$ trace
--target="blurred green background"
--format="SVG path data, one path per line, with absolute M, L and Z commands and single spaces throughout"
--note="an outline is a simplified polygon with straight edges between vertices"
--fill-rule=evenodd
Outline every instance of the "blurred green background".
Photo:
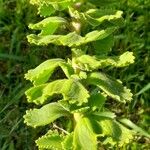
M 25 110 L 31 108 L 33 104 L 28 104 L 24 95 L 25 90 L 30 86 L 29 82 L 25 81 L 24 75 L 29 69 L 33 68 L 48 58 L 60 57 L 64 57 L 66 53 L 65 50 L 57 51 L 49 46 L 45 47 L 31 46 L 27 41 L 26 36 L 31 32 L 28 28 L 29 23 L 37 22 L 40 18 L 37 14 L 37 10 L 29 4 L 28 0 L 0 0 L 0 150 L 32 150 L 36 149 L 34 141 L 42 132 L 42 128 L 34 129 L 26 126 L 23 122 L 23 115 L 25 114 Z M 150 132 L 150 0 L 120 0 L 114 7 L 124 11 L 125 24 L 116 34 L 116 41 L 113 50 L 114 55 L 128 50 L 134 52 L 136 59 L 134 64 L 122 69 L 107 70 L 112 75 L 116 78 L 121 79 L 126 86 L 131 89 L 134 96 L 132 103 L 128 104 L 125 106 L 114 104 L 114 107 L 109 107 L 118 114 L 123 114 L 141 127 Z M 150 150 L 150 140 L 143 137 L 138 137 L 125 149 L 142 150 Z

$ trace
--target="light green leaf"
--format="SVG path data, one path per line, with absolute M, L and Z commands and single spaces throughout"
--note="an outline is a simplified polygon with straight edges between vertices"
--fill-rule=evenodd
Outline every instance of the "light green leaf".
M 29 27 L 31 29 L 37 30 L 41 30 L 41 33 L 38 35 L 50 35 L 54 33 L 56 31 L 59 26 L 66 23 L 66 20 L 60 17 L 49 17 L 43 20 L 38 23 L 34 24 L 30 24 Z
M 73 4 L 74 0 L 56 0 L 58 1 L 54 0 L 56 1 L 51 0 L 53 1 L 45 0 L 30 0 L 30 3 L 37 6 L 38 8 L 38 13 L 42 16 L 47 17 L 45 16 L 50 16 L 52 14 L 56 11 L 61 11 L 68 8 L 69 6 Z
M 73 150 L 73 143 L 72 145 L 73 141 L 73 133 L 70 134 L 65 136 L 65 138 L 63 142 L 62 143 L 63 150 Z
M 100 110 L 103 106 L 105 102 L 106 98 L 101 94 L 99 93 L 95 93 L 97 94 L 92 94 L 89 99 L 89 103 L 88 101 L 90 107 L 91 107 L 93 111 L 97 109 Z
M 108 54 L 111 50 L 114 44 L 114 36 L 112 35 L 109 36 L 101 40 L 96 41 L 91 44 L 93 44 L 96 55 L 102 55 L 100 56 L 104 55 L 104 56 Z
M 98 18 L 93 16 L 97 16 L 99 9 L 90 9 L 92 10 L 88 10 L 86 14 L 85 13 L 86 19 L 89 23 L 91 25 L 95 27 L 101 25 L 103 23 L 107 24 L 106 23 L 108 22 L 112 24 L 113 25 L 117 26 L 120 25 L 118 26 L 122 25 L 124 20 L 123 20 L 122 16 L 123 12 L 121 11 L 116 11 L 114 15 L 105 15 Z M 91 13 L 92 15 L 92 16 L 90 15 Z
M 87 34 L 86 33 L 85 39 L 86 43 L 94 41 L 101 40 L 107 37 L 113 33 L 116 29 L 117 28 L 107 28 L 107 29 L 99 31 L 100 30 L 96 30 L 91 32 Z
M 73 114 L 76 113 L 84 113 L 89 111 L 90 107 L 88 106 L 81 106 L 83 105 L 79 106 L 75 104 L 70 104 L 68 101 L 64 100 L 59 100 L 59 102 L 58 103 L 64 108 L 68 111 Z
M 91 124 L 88 118 L 81 118 L 77 123 L 76 127 L 75 128 L 73 140 L 73 150 L 97 150 L 97 139 L 96 135 L 93 131 L 92 126 L 91 128 Z
M 107 111 L 104 111 L 100 112 L 95 112 L 92 114 L 98 117 L 102 117 L 103 119 L 103 117 L 111 119 L 113 119 L 117 116 L 112 112 Z
M 98 72 L 93 72 L 95 73 L 90 73 L 88 76 L 87 81 L 90 85 L 91 84 L 98 86 L 101 89 L 109 96 L 121 102 L 125 102 L 124 103 L 128 101 L 131 101 L 132 97 L 132 92 L 131 94 L 130 90 L 123 86 L 120 82 L 116 80 L 111 77 L 105 75 L 105 74 Z
M 90 9 L 87 11 L 83 13 L 84 12 L 80 12 L 75 9 L 71 7 L 69 7 L 69 12 L 71 17 L 76 19 L 85 24 L 89 24 L 95 28 L 96 27 L 102 25 L 104 25 L 108 27 L 113 26 L 117 26 L 115 27 L 122 25 L 123 25 L 124 21 L 123 17 L 122 16 L 123 12 L 121 11 L 111 11 L 111 14 L 107 12 L 108 13 L 101 13 L 101 9 Z
M 111 144 L 113 147 L 118 146 L 116 147 L 121 147 L 126 144 L 130 143 L 133 138 L 134 134 L 134 132 L 133 132 L 117 122 L 117 121 L 114 120 L 114 117 L 113 112 L 111 116 L 111 112 L 106 113 L 106 116 L 104 111 L 102 115 L 101 114 L 99 111 L 97 114 L 91 114 L 93 115 L 89 116 L 89 119 L 95 132 L 96 132 L 99 137 L 104 137 L 102 141 L 101 141 L 104 145 L 109 144 Z M 110 113 L 110 117 L 109 118 L 109 113 Z
M 55 9 L 52 5 L 48 4 L 48 5 L 45 3 L 41 3 L 38 7 L 38 14 L 41 14 L 39 15 L 45 17 L 50 16 L 55 13 L 56 10 Z
M 59 132 L 54 131 L 50 133 L 48 133 L 45 135 L 41 137 L 37 140 L 36 141 L 36 145 L 39 147 L 37 148 L 44 149 L 57 150 L 55 149 L 61 150 L 62 148 L 61 142 L 63 141 L 63 136 L 58 133 Z
M 89 71 L 98 69 L 103 68 L 108 66 L 119 67 L 123 67 L 128 65 L 134 63 L 135 56 L 134 58 L 133 53 L 134 52 L 127 52 L 129 51 L 126 52 L 119 56 L 106 56 L 100 57 L 96 56 L 84 55 L 81 56 L 76 58 L 76 65 L 83 70 Z
M 44 83 L 48 81 L 48 80 L 51 76 L 55 69 L 56 68 L 59 66 L 61 67 L 67 77 L 69 78 L 74 72 L 73 68 L 67 63 L 64 60 L 60 59 L 51 59 L 49 60 L 48 60 L 44 62 L 34 69 L 29 70 L 28 73 L 25 74 L 25 77 L 26 79 L 31 81 L 35 85 L 43 84 Z
M 150 138 L 150 134 L 141 128 L 139 127 L 129 120 L 124 118 L 124 119 L 119 120 L 121 123 L 127 126 L 132 129 L 136 132 L 140 134 L 149 138 Z
M 31 126 L 35 128 L 35 127 L 39 126 L 43 126 L 49 124 L 55 120 L 60 117 L 69 115 L 69 112 L 65 110 L 62 106 L 57 103 L 51 103 L 49 104 L 48 104 L 39 109 L 27 110 L 25 115 L 24 116 L 24 120 L 25 118 L 24 122 L 29 126 Z
M 65 79 L 61 80 L 57 80 L 47 84 L 45 84 L 38 86 L 33 87 L 26 91 L 26 95 L 28 100 L 28 102 L 34 102 L 36 104 L 43 104 L 47 99 L 49 97 L 55 94 L 61 94 L 63 95 L 63 99 L 69 101 L 69 103 L 78 103 L 78 105 L 81 105 L 82 103 L 86 103 L 89 96 L 89 94 L 87 90 L 83 87 L 81 83 L 72 79 Z
M 31 34 L 27 36 L 28 42 L 32 43 L 30 44 L 43 45 L 47 45 L 51 43 L 52 44 L 67 46 L 71 47 L 75 47 L 95 41 L 104 39 L 105 38 L 111 34 L 115 31 L 115 28 L 109 28 L 105 30 L 96 30 L 89 33 L 84 36 L 86 37 L 83 37 L 79 35 L 75 32 L 70 33 L 66 35 L 51 35 L 43 36 Z

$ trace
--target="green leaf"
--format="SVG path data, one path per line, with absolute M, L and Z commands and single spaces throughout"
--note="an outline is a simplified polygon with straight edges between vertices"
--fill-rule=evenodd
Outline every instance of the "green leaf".
M 73 68 L 67 63 L 64 60 L 60 59 L 52 59 L 48 60 L 44 62 L 34 69 L 29 70 L 27 74 L 25 74 L 25 77 L 26 79 L 31 81 L 35 85 L 43 84 L 43 83 L 47 82 L 49 78 L 50 78 L 56 67 L 60 66 L 64 72 L 67 77 L 69 78 L 74 72 Z
M 112 34 L 116 29 L 117 28 L 108 28 L 104 30 L 99 30 L 101 31 L 97 30 L 93 31 L 87 34 L 86 33 L 85 39 L 86 43 L 95 41 L 104 39 L 105 38 Z
M 70 134 L 65 136 L 65 138 L 63 142 L 62 143 L 63 150 L 73 150 L 73 143 L 72 145 L 73 141 L 73 133 Z
M 90 84 L 92 84 L 99 87 L 101 89 L 109 96 L 121 102 L 125 102 L 124 103 L 128 101 L 131 101 L 132 97 L 132 92 L 131 94 L 130 90 L 123 86 L 120 82 L 116 80 L 111 77 L 105 75 L 105 74 L 98 72 L 93 72 L 88 75 L 87 82 Z
M 79 57 L 77 57 L 75 61 L 76 61 L 76 65 L 83 70 L 88 71 L 94 70 L 102 68 L 109 66 L 118 67 L 123 67 L 128 65 L 134 63 L 135 56 L 134 58 L 133 53 L 134 52 L 127 52 L 129 51 L 126 52 L 119 56 L 104 56 L 100 57 L 99 55 L 99 57 L 97 56 L 83 55 Z
M 97 109 L 100 110 L 102 109 L 100 108 L 102 108 L 104 104 L 106 99 L 102 94 L 98 93 L 94 94 L 92 94 L 89 99 L 89 103 L 88 101 L 90 107 L 91 107 L 93 111 Z
M 103 119 L 103 117 L 111 119 L 114 119 L 116 116 L 113 112 L 105 111 L 101 112 L 94 112 L 93 115 L 98 117 L 102 117 Z
M 49 104 L 48 104 L 39 109 L 27 110 L 25 115 L 24 116 L 24 122 L 29 126 L 31 126 L 35 128 L 38 126 L 43 126 L 49 124 L 58 118 L 64 116 L 68 116 L 69 114 L 69 112 L 65 110 L 62 106 L 57 103 L 51 103 Z
M 121 11 L 116 11 L 114 15 L 105 15 L 98 17 L 99 11 L 99 9 L 91 9 L 87 11 L 85 15 L 86 19 L 90 25 L 94 26 L 95 27 L 96 27 L 104 23 L 105 24 L 108 22 L 115 26 L 118 26 L 123 25 L 123 21 L 124 21 L 122 17 L 123 12 Z M 97 17 L 94 17 L 95 16 Z
M 142 129 L 142 128 L 139 127 L 129 120 L 124 118 L 124 119 L 119 120 L 121 123 L 127 126 L 135 131 L 140 134 L 149 138 L 150 138 L 150 134 Z
M 102 137 L 103 137 L 101 142 L 105 145 L 110 144 L 113 146 L 114 149 L 115 146 L 120 147 L 124 146 L 126 144 L 130 143 L 133 138 L 134 132 L 133 132 L 122 125 L 118 123 L 118 122 L 113 119 L 114 117 L 113 112 L 111 115 L 111 112 L 106 113 L 106 115 L 105 116 L 105 112 L 103 112 L 102 116 L 101 113 L 93 114 L 90 117 L 89 115 L 89 119 L 92 125 L 93 129 L 97 134 L 97 136 Z M 109 118 L 109 113 L 110 113 L 110 117 Z
M 63 140 L 63 136 L 58 133 L 59 132 L 54 131 L 50 133 L 48 133 L 45 135 L 41 137 L 37 140 L 36 141 L 36 146 L 37 144 L 38 148 L 43 149 L 48 149 L 53 150 L 60 149 L 58 150 L 62 149 L 62 147 L 61 143 Z
M 41 33 L 38 35 L 50 35 L 54 33 L 56 31 L 59 26 L 66 23 L 66 20 L 60 17 L 49 17 L 43 20 L 38 23 L 34 24 L 30 24 L 29 27 L 31 29 L 37 30 L 41 30 Z
M 91 128 L 91 124 L 89 120 L 90 119 L 83 117 L 85 118 L 82 118 L 78 121 L 76 126 L 75 128 L 73 140 L 73 150 L 97 150 L 97 139 L 96 135 L 93 131 L 92 126 Z
M 70 33 L 66 35 L 49 35 L 43 36 L 31 34 L 27 36 L 28 42 L 32 43 L 30 44 L 43 45 L 47 45 L 51 43 L 52 44 L 67 46 L 71 47 L 75 47 L 86 44 L 90 42 L 91 42 L 103 39 L 110 35 L 111 34 L 115 31 L 115 28 L 109 28 L 105 30 L 96 30 L 89 33 L 84 36 L 86 37 L 83 37 L 79 35 L 75 32 Z
M 111 50 L 114 44 L 114 37 L 115 36 L 111 35 L 107 37 L 101 40 L 100 40 L 93 42 L 93 44 L 95 51 L 96 55 L 102 55 L 100 56 L 105 55 L 107 55 Z
M 47 84 L 45 84 L 38 86 L 33 87 L 26 91 L 26 95 L 28 100 L 28 102 L 34 102 L 36 104 L 43 104 L 47 99 L 49 97 L 55 94 L 61 94 L 63 95 L 63 99 L 69 101 L 69 103 L 78 103 L 78 105 L 81 105 L 82 103 L 86 103 L 89 96 L 89 94 L 87 90 L 83 87 L 81 83 L 72 79 L 65 79 L 61 80 L 57 80 Z
M 112 11 L 108 13 L 108 12 L 104 14 L 105 13 L 101 13 L 101 9 L 90 9 L 87 11 L 83 13 L 84 12 L 80 12 L 75 9 L 71 7 L 69 7 L 69 12 L 71 17 L 76 19 L 83 23 L 84 24 L 89 24 L 95 28 L 96 27 L 101 26 L 99 25 L 107 27 L 116 26 L 116 27 L 119 26 L 123 25 L 124 21 L 123 17 L 122 16 L 123 12 L 121 11 Z
M 45 3 L 42 4 L 41 2 L 41 4 L 38 8 L 38 14 L 41 14 L 39 15 L 45 17 L 50 16 L 55 13 L 56 10 L 55 9 L 52 5 L 48 4 L 48 5 Z
M 43 0 L 30 0 L 30 3 L 37 6 L 38 8 L 38 13 L 42 16 L 47 17 L 45 16 L 50 16 L 52 14 L 56 11 L 61 11 L 68 8 L 69 6 L 73 4 L 74 1 L 72 0 L 57 0 L 55 1 L 51 0 L 53 1 Z
M 88 106 L 82 106 L 84 105 L 79 106 L 75 104 L 70 104 L 68 101 L 64 100 L 59 100 L 59 102 L 58 103 L 68 111 L 73 114 L 76 113 L 84 113 L 89 111 L 90 107 Z

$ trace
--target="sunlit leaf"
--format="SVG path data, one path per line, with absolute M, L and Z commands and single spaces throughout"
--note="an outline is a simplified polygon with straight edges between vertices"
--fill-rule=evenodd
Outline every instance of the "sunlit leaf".
M 81 83 L 72 79 L 61 79 L 63 80 L 58 80 L 51 82 L 50 83 L 37 86 L 33 87 L 26 91 L 26 95 L 29 102 L 32 102 L 36 104 L 43 104 L 48 98 L 49 97 L 54 95 L 55 94 L 62 94 L 64 100 L 70 101 L 68 102 L 71 103 L 78 103 L 80 106 L 82 103 L 86 103 L 89 96 L 89 94 L 87 90 L 83 87 Z
M 98 72 L 94 72 L 90 74 L 89 75 L 87 81 L 90 84 L 92 84 L 97 86 L 101 89 L 109 96 L 121 102 L 124 102 L 131 101 L 132 97 L 132 92 L 131 94 L 130 90 L 125 87 L 118 81 L 102 73 Z
M 37 140 L 36 141 L 36 145 L 37 145 L 39 149 L 49 149 L 51 150 L 62 149 L 62 147 L 61 143 L 63 140 L 63 136 L 58 133 L 59 132 L 54 131 L 50 133 L 48 133 L 45 135 L 41 137 Z
M 73 68 L 67 63 L 64 60 L 60 59 L 52 59 L 48 60 L 44 62 L 34 69 L 29 70 L 28 73 L 25 74 L 25 78 L 30 81 L 33 82 L 34 85 L 37 85 L 42 84 L 48 81 L 48 80 L 51 76 L 55 69 L 59 66 L 61 67 L 67 77 L 69 78 L 74 72 Z
M 67 46 L 71 47 L 75 47 L 86 44 L 90 42 L 91 42 L 103 39 L 105 38 L 115 31 L 115 28 L 109 28 L 105 30 L 96 30 L 88 33 L 83 37 L 79 35 L 75 32 L 70 33 L 66 35 L 51 35 L 43 36 L 32 34 L 31 34 L 27 36 L 28 40 L 31 44 L 42 45 L 54 44 L 59 45 Z
M 83 55 L 79 57 L 76 58 L 76 62 L 79 68 L 81 68 L 83 70 L 89 71 L 102 68 L 109 66 L 118 67 L 124 67 L 130 64 L 134 63 L 135 56 L 134 58 L 133 53 L 134 52 L 127 52 L 129 51 L 126 52 L 119 56 L 97 56 Z
M 73 143 L 74 150 L 97 150 L 97 139 L 96 135 L 93 131 L 89 120 L 87 119 L 89 118 L 81 118 L 77 123 L 76 127 L 74 132 Z
M 38 23 L 34 24 L 30 24 L 29 27 L 31 29 L 37 30 L 41 30 L 41 33 L 38 35 L 50 35 L 54 33 L 60 25 L 65 24 L 66 22 L 66 20 L 60 17 L 49 17 L 45 19 Z
M 69 111 L 68 113 L 63 107 L 56 103 L 51 103 L 49 104 L 48 104 L 39 109 L 28 110 L 26 111 L 26 115 L 24 115 L 24 120 L 25 118 L 24 122 L 28 125 L 34 127 L 34 128 L 38 126 L 43 126 L 49 124 L 55 120 L 60 117 L 69 115 Z

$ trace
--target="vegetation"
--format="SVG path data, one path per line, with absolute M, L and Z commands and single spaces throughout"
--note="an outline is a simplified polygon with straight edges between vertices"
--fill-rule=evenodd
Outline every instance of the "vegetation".
M 76 11 L 70 7 L 69 12 L 69 18 L 67 8 L 61 12 L 55 12 L 56 17 L 47 18 L 37 24 L 36 22 L 42 18 L 36 15 L 36 8 L 32 7 L 26 0 L 18 1 L 13 0 L 8 2 L 0 0 L 1 7 L 0 11 L 1 41 L 0 47 L 1 71 L 0 77 L 1 83 L 0 87 L 1 93 L 1 102 L 0 109 L 1 125 L 0 146 L 2 150 L 9 149 L 35 149 L 34 140 L 48 131 L 47 135 L 37 141 L 38 146 L 42 145 L 43 141 L 55 138 L 55 142 L 63 141 L 63 146 L 71 146 L 69 140 L 73 140 L 78 149 L 84 145 L 84 140 L 79 141 L 76 137 L 80 137 L 82 132 L 86 135 L 93 144 L 92 148 L 94 149 L 97 135 L 100 140 L 103 148 L 115 149 L 116 143 L 122 146 L 122 142 L 124 143 L 125 138 L 121 138 L 117 139 L 115 134 L 119 134 L 119 138 L 123 136 L 126 131 L 131 136 L 126 137 L 128 144 L 121 149 L 149 149 L 149 140 L 148 136 L 149 128 L 149 70 L 149 41 L 148 37 L 149 33 L 148 22 L 149 14 L 148 9 L 150 8 L 148 1 L 121 1 L 120 5 L 116 2 L 103 4 L 101 16 L 108 14 L 113 16 L 105 16 L 106 20 L 95 18 L 89 10 L 95 5 L 84 5 Z M 31 85 L 25 81 L 23 77 L 27 70 L 38 65 L 45 60 L 45 62 L 38 67 L 28 72 L 25 77 L 35 83 L 34 87 L 27 91 L 28 101 L 32 101 L 36 104 L 44 103 L 48 99 L 46 103 L 51 101 L 52 103 L 47 104 L 40 109 L 34 109 L 25 115 L 25 119 L 28 125 L 34 126 L 49 125 L 34 130 L 26 127 L 23 122 L 22 116 L 25 114 L 25 110 L 36 106 L 32 104 L 27 105 L 24 97 L 24 93 Z M 32 120 L 34 115 L 37 116 L 53 106 L 53 112 L 55 117 L 43 120 Z M 133 95 L 133 100 L 125 105 L 119 102 L 131 101 L 131 93 L 119 83 L 104 73 L 112 76 L 117 79 L 121 79 L 126 86 L 132 90 Z M 45 17 L 50 13 L 46 8 L 48 7 L 55 8 L 50 5 L 39 5 L 36 3 L 39 7 L 40 14 Z M 110 124 L 123 132 L 115 132 L 112 136 L 111 128 L 106 130 L 102 124 Z M 134 132 L 121 125 L 123 124 L 127 125 L 147 137 L 137 136 L 133 136 Z M 38 36 L 37 33 L 29 35 L 30 32 L 27 26 L 31 22 L 35 23 L 28 26 L 33 29 L 43 30 Z M 58 119 L 54 124 L 48 124 L 63 115 L 70 117 L 74 116 L 75 122 L 71 123 L 70 119 L 62 118 Z M 132 121 L 148 131 L 147 133 L 137 127 L 128 120 L 120 120 L 120 118 L 130 118 Z M 116 93 L 116 90 L 109 88 L 108 81 L 113 85 L 118 86 L 120 93 Z M 61 87 L 64 83 L 64 89 L 54 89 L 48 92 L 54 84 Z M 112 11 L 112 8 L 124 11 L 125 24 L 123 24 L 121 11 Z M 34 95 L 35 90 L 43 92 L 41 101 L 37 98 L 41 95 Z M 25 39 L 28 34 L 28 42 L 46 46 L 30 46 Z M 116 67 L 123 67 L 134 61 L 133 52 L 135 57 L 135 63 L 126 68 L 113 68 Z M 49 38 L 48 42 L 55 44 L 60 46 L 48 45 L 43 37 Z M 101 129 L 100 131 L 95 128 L 94 133 L 91 127 L 98 124 Z M 104 48 L 101 54 L 97 47 L 102 45 Z M 62 93 L 65 100 L 57 101 L 63 98 L 61 95 L 54 95 L 54 93 Z M 82 20 L 85 26 L 77 29 Z M 101 99 L 101 102 L 93 103 L 93 99 Z M 70 42 L 68 37 L 79 37 Z M 88 133 L 81 130 L 90 126 Z M 72 92 L 67 89 L 71 86 L 73 88 Z M 77 86 L 80 91 L 74 92 Z M 48 31 L 49 24 L 53 27 Z M 97 7 L 100 1 L 95 1 Z M 55 9 L 49 9 L 54 14 Z M 112 101 L 112 98 L 118 100 L 118 102 Z M 109 97 L 106 102 L 106 93 Z M 135 142 L 129 142 L 128 139 L 131 139 Z M 105 42 L 109 43 L 105 48 Z M 102 89 L 105 93 L 99 93 Z M 47 33 L 52 35 L 46 37 Z M 111 53 L 109 50 L 113 45 Z M 99 77 L 103 79 L 100 83 Z M 77 124 L 75 130 L 72 128 Z M 115 118 L 114 112 L 118 116 Z M 91 126 L 91 122 L 96 122 Z M 61 59 L 52 59 L 54 58 L 63 58 Z M 47 81 L 51 83 L 44 84 Z M 106 137 L 101 138 L 104 134 Z M 94 35 L 90 35 L 93 31 Z M 66 77 L 69 79 L 61 79 Z M 93 140 L 90 140 L 91 135 Z M 47 112 L 45 116 L 49 115 Z M 54 33 L 58 36 L 53 35 Z

